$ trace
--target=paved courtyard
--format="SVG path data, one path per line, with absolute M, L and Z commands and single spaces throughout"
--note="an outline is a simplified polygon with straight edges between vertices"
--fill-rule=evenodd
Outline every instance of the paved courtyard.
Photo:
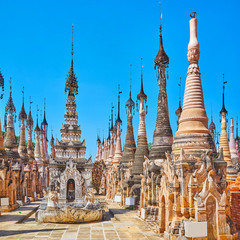
M 3 213 L 0 217 L 0 239 L 22 239 L 26 240 L 30 239 L 39 240 L 47 239 L 66 240 L 117 240 L 138 239 L 153 240 L 161 239 L 158 234 L 153 232 L 146 223 L 136 217 L 136 211 L 129 211 L 122 209 L 115 203 L 108 203 L 107 206 L 114 214 L 115 218 L 109 213 L 107 213 L 107 221 L 85 224 L 52 224 L 48 223 L 42 224 L 35 223 L 35 214 L 33 214 L 27 219 L 21 223 L 15 223 L 18 221 L 25 215 L 38 205 L 33 203 L 31 206 L 25 206 L 10 213 Z M 32 208 L 29 211 L 28 208 Z

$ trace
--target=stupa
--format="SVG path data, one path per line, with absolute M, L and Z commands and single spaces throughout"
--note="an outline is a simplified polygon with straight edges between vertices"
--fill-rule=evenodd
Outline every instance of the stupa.
M 60 202 L 69 202 L 82 199 L 91 184 L 92 178 L 92 158 L 86 159 L 85 156 L 86 148 L 85 144 L 85 140 L 81 141 L 81 132 L 80 125 L 78 125 L 78 115 L 76 109 L 76 102 L 75 97 L 78 93 L 78 82 L 74 72 L 73 65 L 73 42 L 72 44 L 72 57 L 70 70 L 66 80 L 65 89 L 65 93 L 68 93 L 68 96 L 66 104 L 66 109 L 64 117 L 65 122 L 60 130 L 61 134 L 62 140 L 56 139 L 55 150 L 55 157 L 51 156 L 50 161 L 49 169 L 50 173 L 50 188 L 54 189 L 60 193 Z

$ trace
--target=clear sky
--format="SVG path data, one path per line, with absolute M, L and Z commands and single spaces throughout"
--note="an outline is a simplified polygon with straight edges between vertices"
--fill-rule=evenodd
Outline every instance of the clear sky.
M 123 0 L 85 1 L 81 0 L 69 1 L 13 1 L 7 0 L 1 2 L 0 25 L 1 32 L 0 45 L 0 67 L 5 79 L 5 96 L 0 102 L 0 115 L 3 122 L 5 106 L 9 96 L 9 79 L 12 75 L 13 99 L 19 115 L 22 102 L 21 89 L 25 86 L 25 104 L 27 112 L 29 108 L 29 96 L 32 96 L 33 103 L 32 110 L 35 121 L 36 117 L 36 104 L 43 110 L 44 96 L 47 100 L 47 119 L 49 126 L 48 136 L 50 140 L 51 128 L 56 136 L 60 139 L 60 129 L 64 119 L 66 96 L 64 92 L 65 80 L 70 67 L 71 57 L 71 27 L 74 23 L 74 69 L 79 82 L 79 93 L 77 97 L 77 109 L 82 132 L 82 139 L 86 140 L 87 152 L 86 157 L 96 154 L 96 136 L 98 131 L 103 135 L 107 136 L 111 102 L 117 103 L 117 87 L 120 82 L 122 91 L 121 100 L 122 136 L 122 145 L 124 144 L 126 129 L 126 114 L 124 105 L 129 95 L 129 65 L 133 64 L 132 95 L 135 101 L 140 89 L 140 58 L 143 57 L 144 89 L 148 97 L 149 113 L 146 117 L 146 122 L 148 142 L 152 141 L 156 118 L 158 86 L 154 69 L 154 59 L 157 53 L 159 45 L 159 5 L 157 0 Z M 189 39 L 189 28 L 190 12 L 196 11 L 198 20 L 198 35 L 201 53 L 199 62 L 206 110 L 210 119 L 212 105 L 213 117 L 219 132 L 220 130 L 219 114 L 222 102 L 222 73 L 225 72 L 226 88 L 226 107 L 231 118 L 239 115 L 239 58 L 240 54 L 239 39 L 240 33 L 239 14 L 240 4 L 238 0 L 225 1 L 213 0 L 209 1 L 167 0 L 162 0 L 163 26 L 163 36 L 164 48 L 170 59 L 167 86 L 170 120 L 174 134 L 176 130 L 176 120 L 175 111 L 178 107 L 178 84 L 180 75 L 184 86 L 188 66 L 187 55 L 187 47 Z M 137 139 L 138 117 L 135 113 L 134 120 L 135 139 Z M 20 134 L 17 120 L 16 127 L 16 135 Z

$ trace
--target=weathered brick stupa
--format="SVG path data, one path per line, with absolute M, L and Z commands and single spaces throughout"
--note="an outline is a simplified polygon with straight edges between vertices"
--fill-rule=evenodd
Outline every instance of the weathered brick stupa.
M 143 167 L 143 172 L 141 184 L 141 200 L 140 205 L 142 218 L 156 223 L 156 229 L 164 235 L 164 239 L 194 239 L 198 240 L 215 239 L 237 239 L 237 234 L 228 215 L 229 209 L 226 192 L 226 170 L 227 164 L 223 158 L 223 150 L 217 158 L 213 158 L 212 150 L 214 151 L 213 139 L 208 128 L 208 121 L 203 101 L 200 73 L 198 68 L 199 50 L 199 46 L 197 38 L 197 20 L 195 17 L 196 13 L 192 13 L 190 23 L 190 40 L 188 52 L 189 64 L 188 73 L 185 88 L 184 104 L 179 123 L 179 127 L 174 142 L 172 154 L 166 153 L 166 160 L 156 166 L 146 158 Z
M 86 148 L 85 144 L 85 140 L 81 141 L 81 134 L 80 125 L 78 125 L 78 115 L 76 109 L 76 102 L 75 97 L 78 93 L 78 83 L 73 68 L 73 58 L 72 58 L 70 70 L 66 81 L 65 88 L 65 93 L 68 93 L 68 96 L 66 104 L 66 109 L 64 117 L 65 122 L 60 130 L 62 139 L 60 142 L 57 138 L 56 140 L 55 149 L 55 158 L 50 159 L 50 187 L 60 192 L 60 198 L 62 202 L 69 201 L 80 200 L 87 190 L 91 183 L 92 179 L 92 161 L 91 157 L 87 160 L 85 157 Z M 72 55 L 73 57 L 73 49 L 72 51 Z
M 237 152 L 235 139 L 234 136 L 234 127 L 233 118 L 231 118 L 231 122 L 230 131 L 231 129 L 230 137 L 229 146 L 230 150 L 231 158 L 232 161 L 235 166 L 238 165 L 239 161 L 239 157 Z
M 168 66 L 169 62 L 169 58 L 166 53 L 163 47 L 162 32 L 162 26 L 160 26 L 160 44 L 158 53 L 155 59 L 155 70 L 157 67 L 157 78 L 159 89 L 157 115 L 156 125 L 153 137 L 153 142 L 151 151 L 149 157 L 151 161 L 156 160 L 161 160 L 166 159 L 165 152 L 171 152 L 172 148 L 173 137 L 169 119 L 168 104 L 166 85 L 166 76 L 165 71 Z
M 26 162 L 28 157 L 27 154 L 27 149 L 25 133 L 25 120 L 27 119 L 27 115 L 25 111 L 24 104 L 24 95 L 23 98 L 22 106 L 21 110 L 19 114 L 19 120 L 21 120 L 21 128 L 19 140 L 18 152 L 23 162 Z M 23 91 L 24 93 L 24 90 Z
M 172 148 L 173 148 L 173 153 L 179 157 L 181 149 L 184 148 L 185 154 L 191 155 L 192 153 L 196 157 L 200 157 L 202 153 L 204 153 L 209 150 L 215 150 L 214 143 L 212 137 L 208 128 L 208 120 L 204 105 L 202 86 L 201 81 L 199 68 L 198 63 L 200 55 L 199 44 L 197 37 L 197 18 L 192 18 L 190 22 L 190 40 L 188 46 L 188 58 L 189 64 L 186 81 L 185 88 L 184 98 L 181 116 L 180 116 L 178 129 L 175 136 Z
M 129 163 L 133 163 L 134 159 L 135 151 L 136 151 L 136 147 L 133 129 L 132 118 L 133 120 L 133 109 L 135 108 L 135 104 L 131 96 L 131 85 L 130 87 L 129 98 L 125 104 L 125 106 L 127 109 L 127 129 L 126 134 L 124 147 L 123 154 L 121 161 L 121 164 L 125 164 L 128 165 Z
M 141 183 L 141 174 L 143 174 L 143 168 L 144 156 L 148 157 L 149 153 L 147 139 L 146 132 L 145 117 L 146 113 L 145 108 L 145 103 L 147 99 L 147 95 L 144 93 L 143 84 L 143 74 L 141 71 L 141 88 L 140 92 L 137 96 L 137 100 L 138 99 L 140 103 L 139 110 L 139 123 L 138 134 L 137 147 L 136 149 L 134 161 L 132 167 L 132 171 L 131 173 L 133 177 L 133 185 L 130 192 L 131 196 L 136 197 L 136 201 L 139 202 Z
M 155 59 L 155 70 L 157 67 L 157 77 L 159 88 L 158 104 L 157 113 L 157 117 L 156 126 L 153 137 L 153 145 L 150 154 L 149 159 L 145 158 L 146 159 L 144 165 L 145 166 L 150 163 L 148 167 L 144 171 L 142 176 L 141 187 L 141 196 L 140 200 L 141 216 L 149 221 L 155 221 L 158 215 L 159 209 L 158 210 L 159 203 L 157 197 L 157 184 L 159 180 L 159 176 L 161 175 L 161 165 L 166 159 L 166 152 L 170 153 L 172 149 L 172 145 L 173 139 L 172 132 L 169 119 L 168 106 L 167 94 L 166 87 L 166 80 L 167 78 L 165 72 L 167 67 L 169 63 L 169 59 L 163 47 L 162 34 L 162 27 L 160 24 L 160 45 L 158 53 Z M 179 116 L 182 110 L 180 109 L 178 113 Z
M 227 162 L 227 181 L 229 182 L 234 182 L 237 176 L 237 169 L 234 165 L 231 159 L 231 155 L 230 152 L 228 139 L 227 132 L 227 124 L 226 119 L 227 111 L 225 107 L 224 95 L 225 85 L 226 81 L 225 83 L 223 79 L 223 101 L 222 108 L 220 112 L 221 116 L 222 114 L 221 127 L 221 131 L 219 147 L 219 153 L 222 149 L 223 153 L 223 157 L 225 162 Z
M 135 108 L 135 104 L 131 96 L 131 84 L 130 82 L 130 87 L 129 98 L 126 103 L 125 106 L 127 110 L 127 129 L 122 160 L 121 158 L 120 166 L 121 190 L 121 205 L 124 206 L 126 201 L 126 197 L 130 197 L 131 182 L 130 178 L 131 174 L 131 168 L 134 161 L 134 159 L 136 148 L 135 140 L 134 136 L 132 120 L 133 118 L 133 109 Z
M 10 95 L 7 104 L 5 108 L 5 116 L 7 116 L 7 121 L 5 126 L 5 130 L 4 145 L 6 151 L 7 157 L 7 161 L 9 161 L 9 170 L 8 183 L 7 192 L 8 190 L 9 203 L 14 209 L 16 206 L 16 200 L 22 201 L 24 200 L 23 189 L 23 181 L 24 175 L 23 166 L 18 151 L 16 139 L 15 135 L 14 120 L 16 109 L 13 102 L 12 96 L 12 92 L 11 79 L 10 82 Z M 10 195 L 11 192 L 11 197 Z

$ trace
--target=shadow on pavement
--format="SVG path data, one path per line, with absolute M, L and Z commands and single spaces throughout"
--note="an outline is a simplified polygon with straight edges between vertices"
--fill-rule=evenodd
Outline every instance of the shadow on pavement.
M 132 210 L 126 209 L 116 209 L 112 208 L 114 209 L 110 208 L 109 210 L 113 215 L 118 214 L 124 214 L 130 211 Z
M 56 229 L 52 228 L 53 229 L 43 229 L 27 230 L 0 230 L 0 237 L 5 236 L 10 236 L 18 234 L 32 233 L 37 232 L 44 232 L 51 231 L 66 230 L 67 228 Z

